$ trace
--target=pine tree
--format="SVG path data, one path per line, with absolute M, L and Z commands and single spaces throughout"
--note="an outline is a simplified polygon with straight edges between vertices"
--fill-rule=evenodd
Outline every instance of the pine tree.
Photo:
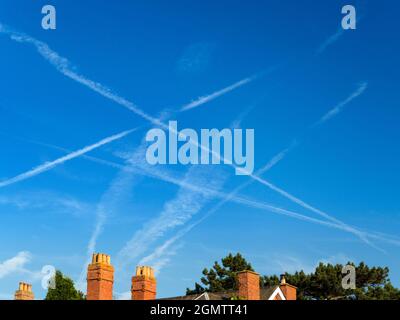
M 230 254 L 221 260 L 222 266 L 216 261 L 211 269 L 209 271 L 206 267 L 202 272 L 203 276 L 201 279 L 203 286 L 196 282 L 195 285 L 195 289 L 191 291 L 188 287 L 186 294 L 196 294 L 201 293 L 205 291 L 210 292 L 216 292 L 233 289 L 236 289 L 236 276 L 237 272 L 246 270 L 253 271 L 251 264 L 247 262 L 245 258 L 239 253 L 234 255 Z
M 298 299 L 315 299 L 319 300 L 336 299 L 351 299 L 368 300 L 373 299 L 396 300 L 400 299 L 400 290 L 393 287 L 388 277 L 390 270 L 386 267 L 368 267 L 363 261 L 357 266 L 353 263 L 347 262 L 355 267 L 356 277 L 356 289 L 343 289 L 342 284 L 343 275 L 342 272 L 343 265 L 339 264 L 334 265 L 321 263 L 317 266 L 314 272 L 307 274 L 303 271 L 297 272 L 293 274 L 285 274 L 287 282 L 297 287 L 297 295 Z M 280 283 L 276 276 L 263 276 L 262 281 L 263 285 L 267 286 Z
M 355 266 L 356 278 L 356 289 L 344 289 L 342 285 L 343 273 L 342 274 L 343 265 L 339 264 L 329 264 L 320 263 L 312 273 L 306 273 L 302 270 L 292 274 L 286 273 L 285 276 L 288 283 L 297 287 L 297 298 L 302 300 L 307 299 L 321 300 L 336 299 L 380 300 L 400 300 L 400 290 L 394 287 L 391 283 L 389 277 L 389 269 L 386 267 L 369 267 L 362 261 L 357 267 L 354 263 L 348 262 L 348 265 Z M 204 269 L 200 284 L 196 282 L 193 290 L 188 288 L 186 294 L 199 294 L 205 291 L 210 292 L 233 290 L 237 290 L 236 276 L 237 272 L 247 270 L 254 271 L 251 265 L 239 252 L 235 256 L 231 254 L 221 260 L 222 266 L 216 261 L 211 269 Z M 261 286 L 271 286 L 278 285 L 280 281 L 277 275 L 261 277 Z

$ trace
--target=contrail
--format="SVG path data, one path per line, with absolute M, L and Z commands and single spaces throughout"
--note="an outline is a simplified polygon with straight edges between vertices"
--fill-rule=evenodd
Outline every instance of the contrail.
M 25 34 L 17 32 L 0 24 L 0 33 L 6 34 L 14 41 L 21 43 L 25 43 L 33 45 L 41 56 L 59 71 L 63 75 L 77 82 L 108 99 L 122 106 L 151 123 L 155 126 L 159 126 L 165 129 L 169 128 L 159 119 L 151 116 L 143 111 L 132 102 L 116 94 L 109 88 L 100 83 L 94 81 L 76 72 L 76 68 L 72 66 L 68 59 L 61 56 L 53 50 L 45 43 Z M 253 76 L 252 78 L 247 78 L 229 87 L 223 89 L 207 97 L 204 97 L 196 102 L 198 106 L 212 100 L 241 86 L 253 80 Z M 100 234 L 102 225 L 104 224 L 105 218 L 98 219 L 99 223 L 95 227 L 94 236 L 91 238 L 89 246 L 93 248 L 98 235 Z
M 169 230 L 185 224 L 201 211 L 204 206 L 215 198 L 207 193 L 200 193 L 194 190 L 189 190 L 182 185 L 179 189 L 175 197 L 165 203 L 160 214 L 145 224 L 142 228 L 137 231 L 118 253 L 118 264 L 127 263 L 145 253 L 149 247 Z M 182 182 L 192 185 L 196 185 L 203 190 L 208 189 L 219 191 L 227 178 L 227 174 L 222 174 L 221 170 L 217 170 L 216 167 L 191 166 L 185 174 Z M 239 122 L 246 115 L 242 113 L 231 125 Z M 133 164 L 138 162 L 132 160 L 130 156 L 129 161 Z M 165 261 L 156 264 L 159 266 L 163 265 Z M 208 179 L 211 175 L 213 179 Z
M 343 29 L 341 25 L 340 25 L 335 33 L 328 37 L 318 48 L 315 53 L 315 56 L 319 56 L 320 55 L 330 46 L 340 39 L 343 35 L 345 30 Z M 356 19 L 357 24 L 363 17 L 364 16 L 359 16 Z
M 111 142 L 122 138 L 126 136 L 136 130 L 137 128 L 125 131 L 106 138 L 96 143 L 83 148 L 79 150 L 75 151 L 53 161 L 45 163 L 34 168 L 33 169 L 18 175 L 12 178 L 0 182 L 0 188 L 22 181 L 30 178 L 40 174 L 68 161 L 69 161 L 91 151 Z
M 131 163 L 131 165 L 139 167 L 138 169 L 128 166 L 124 166 L 117 163 L 89 156 L 83 156 L 89 160 L 111 166 L 115 168 L 123 169 L 127 172 L 131 172 L 153 178 L 179 186 L 205 195 L 206 196 L 212 196 L 220 198 L 225 202 L 230 201 L 255 208 L 262 208 L 271 210 L 275 212 L 286 213 L 291 212 L 284 209 L 272 206 L 265 203 L 236 196 L 235 194 L 245 186 L 241 185 L 232 192 L 228 194 L 211 188 L 205 188 L 188 182 L 180 178 L 177 178 L 168 174 L 168 173 L 153 169 L 148 166 L 140 165 L 136 163 Z M 315 221 L 322 221 L 302 215 L 297 215 L 297 217 L 301 217 L 302 220 Z M 353 229 L 347 226 L 341 226 L 337 225 L 337 228 L 348 231 L 352 231 Z M 268 166 L 264 166 L 259 172 L 263 172 Z M 67 149 L 58 147 L 56 149 L 65 150 Z M 297 201 L 301 201 L 296 198 Z M 329 225 L 333 225 L 330 222 Z
M 54 51 L 49 48 L 48 45 L 29 36 L 11 31 L 0 24 L 0 32 L 10 35 L 11 39 L 20 42 L 33 44 L 37 48 L 38 52 L 58 70 L 66 76 L 82 84 L 109 99 L 128 109 L 156 126 L 159 126 L 166 130 L 170 130 L 170 128 L 163 122 L 158 119 L 151 116 L 143 111 L 134 104 L 126 99 L 115 94 L 108 88 L 83 76 L 76 73 L 70 68 L 68 60 L 60 56 Z M 267 181 L 253 174 L 248 175 L 253 179 L 279 193 L 290 200 L 330 220 L 339 221 L 326 213 L 317 209 L 298 199 Z M 221 156 L 212 150 L 205 148 L 197 143 L 193 143 L 198 147 L 202 148 L 211 153 L 221 160 L 225 160 Z M 237 170 L 242 171 L 244 170 L 233 164 L 231 166 Z M 370 242 L 366 239 L 362 239 L 367 243 Z M 177 134 L 177 132 L 172 132 Z
M 318 120 L 310 129 L 312 129 L 318 125 L 320 125 L 328 121 L 341 112 L 346 105 L 359 96 L 367 89 L 367 82 L 362 82 L 359 86 L 356 91 L 352 93 L 344 100 L 339 103 Z M 262 168 L 255 174 L 259 176 L 269 170 L 277 164 L 286 157 L 288 153 L 302 142 L 295 138 L 290 145 L 285 149 L 281 151 L 277 154 Z
M 220 192 L 214 191 L 210 189 L 205 190 L 199 187 L 188 183 L 181 180 L 155 170 L 150 170 L 142 165 L 137 173 L 145 174 L 151 177 L 161 179 L 161 180 L 185 187 L 192 190 L 210 195 L 210 193 L 223 199 L 228 199 L 224 202 L 231 200 L 243 204 L 250 204 L 248 202 L 236 197 L 232 199 L 232 194 L 228 194 Z M 305 208 L 334 222 L 342 225 L 344 229 L 360 237 L 362 240 L 371 245 L 370 241 L 366 238 L 364 234 L 356 229 L 348 226 L 339 220 L 330 216 L 326 213 L 315 208 L 265 180 L 255 175 L 250 175 L 253 179 L 263 184 L 287 198 Z M 289 148 L 280 153 L 281 156 L 274 157 L 269 163 L 256 173 L 260 174 L 269 169 L 273 163 L 289 150 Z M 91 157 L 90 160 L 113 166 L 121 169 L 121 165 Z M 238 190 L 234 191 L 234 194 L 249 184 L 251 180 L 245 184 L 238 187 Z M 73 154 L 80 152 L 81 151 L 77 151 L 59 159 L 66 158 Z M 130 163 L 133 165 L 139 165 L 136 163 Z
M 13 40 L 20 43 L 25 43 L 33 45 L 41 56 L 65 76 L 81 84 L 103 96 L 126 108 L 145 119 L 158 126 L 158 119 L 152 117 L 145 113 L 132 102 L 114 93 L 111 89 L 76 72 L 74 67 L 67 58 L 61 56 L 55 51 L 50 48 L 47 44 L 32 37 L 26 34 L 14 31 L 0 23 L 0 32 L 8 35 Z
M 145 252 L 151 245 L 168 231 L 184 224 L 188 221 L 195 215 L 207 204 L 215 197 L 211 193 L 207 192 L 198 193 L 197 190 L 188 190 L 184 185 L 186 184 L 195 185 L 200 189 L 204 190 L 207 188 L 217 191 L 221 188 L 227 176 L 217 173 L 209 167 L 199 167 L 195 166 L 190 168 L 183 179 L 184 184 L 179 189 L 175 197 L 165 203 L 160 214 L 145 224 L 142 228 L 137 231 L 118 253 L 117 261 L 117 265 L 125 264 L 136 258 Z M 211 182 L 207 177 L 210 175 L 214 176 Z
M 160 120 L 146 113 L 136 106 L 136 105 L 122 97 L 113 93 L 110 89 L 73 71 L 69 61 L 65 58 L 60 56 L 57 52 L 53 51 L 47 44 L 25 34 L 16 32 L 6 27 L 0 23 L 0 32 L 9 35 L 12 40 L 19 42 L 33 44 L 37 49 L 40 54 L 60 72 L 66 76 L 82 84 L 109 99 L 123 106 L 154 125 L 161 127 L 166 130 L 170 130 L 169 126 Z M 224 160 L 220 155 L 215 152 L 196 143 L 193 143 L 198 147 L 212 153 L 220 159 Z M 247 79 L 240 81 L 241 85 L 251 80 L 253 78 L 247 78 Z M 241 169 L 235 166 L 237 165 L 232 165 L 236 169 Z M 236 87 L 239 86 L 237 82 Z M 179 132 L 172 132 L 177 134 Z
M 164 261 L 164 255 L 169 254 L 171 246 L 177 241 L 188 233 L 195 227 L 201 223 L 220 208 L 224 204 L 228 201 L 230 201 L 250 207 L 267 211 L 299 220 L 332 228 L 348 232 L 353 233 L 353 228 L 314 218 L 288 210 L 273 206 L 269 204 L 242 198 L 235 195 L 240 189 L 240 186 L 228 195 L 201 218 L 188 226 L 182 229 L 158 247 L 149 255 L 141 259 L 141 263 L 145 263 L 155 265 L 160 265 L 158 260 Z M 400 241 L 388 239 L 374 234 L 373 235 L 367 234 L 366 235 L 379 240 L 383 240 L 396 245 L 400 245 Z M 382 249 L 370 243 L 370 245 L 379 251 L 384 252 Z M 160 268 L 156 271 L 160 272 Z
M 291 215 L 292 212 L 266 203 L 253 200 L 239 196 L 236 196 L 238 192 L 254 181 L 250 180 L 234 189 L 231 193 L 226 193 L 210 188 L 205 188 L 185 181 L 180 177 L 174 177 L 165 172 L 153 169 L 148 166 L 139 165 L 131 162 L 132 166 L 128 166 L 96 157 L 85 155 L 81 156 L 88 160 L 122 170 L 126 172 L 130 172 L 173 184 L 186 189 L 200 193 L 208 197 L 215 197 L 222 200 L 204 215 L 193 227 L 198 224 L 220 208 L 225 202 L 232 202 L 254 208 L 263 209 L 306 221 L 328 226 L 352 233 L 351 229 L 332 223 L 325 224 L 323 220 L 314 219 L 304 215 L 299 214 Z M 400 245 L 400 240 L 389 235 L 379 233 L 365 232 L 365 236 L 397 245 Z M 18 138 L 26 141 L 45 146 L 66 152 L 71 152 L 67 149 L 53 145 L 21 138 Z M 277 155 L 255 174 L 261 174 L 273 164 L 275 159 L 279 158 Z M 95 229 L 94 235 L 91 239 L 95 239 L 101 230 L 101 227 Z M 90 240 L 88 248 L 94 248 L 93 240 Z M 103 215 L 100 215 L 100 221 L 103 221 Z M 285 150 L 278 154 L 283 154 Z
M 169 126 L 158 119 L 151 116 L 144 112 L 131 102 L 115 94 L 108 88 L 102 85 L 75 73 L 69 66 L 69 61 L 65 58 L 62 57 L 57 53 L 49 48 L 48 45 L 29 36 L 9 30 L 0 24 L 0 32 L 10 35 L 11 39 L 20 42 L 24 42 L 33 44 L 41 55 L 61 72 L 65 75 L 97 92 L 102 95 L 127 108 L 136 114 L 140 116 L 154 125 L 159 126 L 167 130 L 170 130 Z M 267 181 L 251 174 L 250 177 L 255 180 L 277 192 L 292 201 L 308 209 L 312 209 L 312 211 L 325 217 L 328 217 L 329 215 L 310 206 L 273 185 Z M 202 148 L 216 156 L 220 159 L 225 160 L 220 155 L 215 152 L 195 143 L 196 146 Z M 250 81 L 251 77 L 241 81 L 232 86 L 238 87 Z M 348 98 L 350 101 L 360 94 L 366 89 L 365 87 L 361 92 L 352 97 Z M 242 170 L 242 169 L 233 164 L 231 166 L 238 170 Z M 339 110 L 343 106 L 338 106 Z
M 217 98 L 238 88 L 253 81 L 257 77 L 253 76 L 252 77 L 248 77 L 241 80 L 233 84 L 222 89 L 211 94 L 206 96 L 202 96 L 191 102 L 181 107 L 180 112 L 189 110 L 200 106 Z
M 215 190 L 207 188 L 208 189 L 203 189 L 196 185 L 184 183 L 181 178 L 176 178 L 164 173 L 155 170 L 151 170 L 147 167 L 139 166 L 136 168 L 132 166 L 127 167 L 119 163 L 87 155 L 82 155 L 82 157 L 90 161 L 122 170 L 126 172 L 130 172 L 166 182 L 195 191 L 219 198 L 221 201 L 208 212 L 201 220 L 203 220 L 211 214 L 218 210 L 224 204 L 227 202 L 234 202 L 247 206 L 248 202 L 244 201 L 242 197 L 236 197 L 239 191 L 251 184 L 254 180 L 249 180 L 236 188 L 231 193 L 225 193 Z M 400 246 L 400 239 L 383 233 L 369 232 L 364 234 L 370 238 L 394 244 Z M 287 148 L 271 159 L 266 165 L 256 172 L 257 175 L 264 173 L 272 167 L 272 165 L 277 163 L 276 161 L 291 148 Z M 27 139 L 19 138 L 20 139 L 32 143 L 44 146 L 65 152 L 72 152 L 68 149 L 57 146 Z M 257 204 L 258 208 L 266 204 L 261 202 Z M 252 200 L 252 205 L 258 201 Z
M 315 213 L 325 218 L 340 224 L 344 227 L 349 228 L 345 223 L 314 207 L 310 205 L 273 184 L 257 175 L 246 172 L 249 177 L 254 180 L 278 193 L 284 197 L 306 209 L 310 210 Z M 219 154 L 213 150 L 211 150 L 195 141 L 189 140 L 192 144 L 201 149 L 212 154 L 218 159 L 225 163 L 227 163 L 224 157 Z M 366 244 L 372 245 L 369 240 L 364 237 L 357 229 L 351 228 L 354 234 L 358 235 Z M 239 172 L 243 172 L 244 170 L 232 163 L 233 164 L 227 164 Z M 180 134 L 175 130 L 170 130 L 176 134 Z
M 335 33 L 326 39 L 319 47 L 316 51 L 315 55 L 317 55 L 317 56 L 323 53 L 327 47 L 331 45 L 337 41 L 344 33 L 344 29 L 340 26 Z
M 323 220 L 320 220 L 296 213 L 277 207 L 264 203 L 237 196 L 233 192 L 230 194 L 209 188 L 205 189 L 195 185 L 182 181 L 182 179 L 176 178 L 166 173 L 155 170 L 150 170 L 144 166 L 140 167 L 142 173 L 152 177 L 184 187 L 190 190 L 193 190 L 208 195 L 212 195 L 221 199 L 228 199 L 230 201 L 255 208 L 261 208 L 278 213 L 289 215 L 296 218 L 300 218 L 307 221 L 322 224 Z M 308 209 L 325 218 L 329 219 L 328 225 L 334 226 L 339 229 L 343 230 L 358 236 L 362 240 L 366 243 L 374 247 L 374 245 L 366 238 L 366 234 L 332 217 L 326 213 L 315 208 L 271 184 L 267 186 L 280 193 L 282 192 L 294 202 Z M 262 179 L 259 180 L 268 183 Z
M 348 228 L 356 235 L 367 244 L 371 245 L 371 242 L 367 239 L 363 233 L 358 230 L 348 226 L 348 225 L 332 216 L 327 213 L 312 206 L 298 198 L 278 187 L 266 180 L 252 174 L 251 177 L 260 183 L 266 186 L 272 190 L 275 191 L 283 196 L 288 199 L 304 208 L 309 210 L 329 220 L 339 224 L 344 227 Z
M 238 192 L 245 188 L 255 181 L 253 180 L 248 180 L 247 182 L 236 188 L 218 203 L 203 216 L 203 218 L 192 224 L 179 232 L 173 237 L 168 240 L 161 246 L 156 249 L 153 254 L 152 254 L 142 259 L 146 261 L 158 258 L 164 254 L 164 251 L 168 250 L 169 246 L 183 236 L 188 232 L 222 207 L 227 202 L 232 200 Z M 317 209 L 310 206 L 299 199 L 287 193 L 268 182 L 267 186 L 277 192 L 288 198 L 294 202 L 336 223 L 345 227 L 347 231 L 355 234 L 368 244 L 381 251 L 383 251 L 371 243 L 367 238 L 367 236 L 377 239 L 379 236 L 370 234 L 366 234 L 355 229 Z M 359 88 L 346 99 L 340 103 L 324 116 L 323 116 L 319 122 L 322 123 L 327 121 L 340 112 L 343 107 L 364 92 L 368 84 L 362 83 Z M 294 140 L 289 147 L 280 152 L 276 155 L 263 167 L 257 171 L 256 176 L 259 176 L 269 170 L 278 163 L 298 144 L 297 140 Z M 386 238 L 385 241 L 396 244 L 400 244 L 398 241 Z
M 142 110 L 134 103 L 115 93 L 109 88 L 98 82 L 92 80 L 83 75 L 77 73 L 74 67 L 67 58 L 61 56 L 55 51 L 50 48 L 47 44 L 32 37 L 26 34 L 14 31 L 0 23 L 0 32 L 8 35 L 13 40 L 17 42 L 32 44 L 37 50 L 40 55 L 60 72 L 65 76 L 83 85 L 106 98 L 111 100 L 124 107 L 156 126 L 166 127 L 161 121 L 160 119 L 153 117 Z M 187 105 L 186 108 L 189 109 L 199 106 L 242 86 L 254 80 L 258 76 L 253 76 L 244 79 L 234 84 L 212 94 L 204 97 L 201 97 Z
M 205 96 L 201 96 L 187 104 L 183 105 L 178 112 L 182 112 L 190 110 L 196 108 L 217 98 L 230 92 L 264 76 L 276 70 L 281 65 L 275 65 L 261 71 L 254 75 L 245 78 L 235 83 L 215 92 Z
M 355 91 L 348 97 L 346 99 L 342 101 L 334 107 L 319 120 L 315 125 L 320 125 L 329 120 L 341 112 L 344 107 L 354 99 L 361 95 L 367 88 L 368 84 L 367 82 L 362 82 L 359 86 L 356 91 Z
M 260 175 L 264 173 L 270 169 L 284 158 L 298 143 L 295 139 L 290 146 L 276 155 L 260 170 L 255 175 L 251 175 L 252 179 L 264 185 L 295 203 L 329 220 L 340 224 L 347 225 L 341 221 L 322 211 L 308 204 L 296 197 L 276 186 L 264 179 L 260 178 Z M 341 112 L 343 108 L 353 100 L 362 94 L 367 88 L 367 82 L 362 82 L 359 86 L 349 97 L 342 101 L 333 108 L 327 113 L 315 124 L 311 128 L 324 123 L 332 118 Z M 369 240 L 361 233 L 358 230 L 354 229 L 353 230 L 357 236 L 358 235 L 364 241 L 368 244 L 371 244 Z M 249 182 L 242 185 L 243 188 L 250 184 Z

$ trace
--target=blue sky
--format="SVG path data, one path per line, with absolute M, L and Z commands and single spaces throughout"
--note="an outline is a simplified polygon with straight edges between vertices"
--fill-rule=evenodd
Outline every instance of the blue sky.
M 158 297 L 182 294 L 200 278 L 202 269 L 230 252 L 241 252 L 260 274 L 275 274 L 303 269 L 310 271 L 320 261 L 339 263 L 364 261 L 372 265 L 389 266 L 393 283 L 400 287 L 399 190 L 399 94 L 400 46 L 396 36 L 400 24 L 395 13 L 400 7 L 395 1 L 354 1 L 359 19 L 356 30 L 340 31 L 342 1 L 221 1 L 215 2 L 155 1 L 84 1 L 78 4 L 67 1 L 50 1 L 57 9 L 57 30 L 41 29 L 41 9 L 48 1 L 3 0 L 0 5 L 0 187 L 0 299 L 11 298 L 20 280 L 31 281 L 37 298 L 43 298 L 40 270 L 45 265 L 54 265 L 84 287 L 85 264 L 91 251 L 109 253 L 116 268 L 115 297 L 122 298 L 129 290 L 131 277 L 138 263 L 154 265 L 158 271 Z M 166 113 L 182 128 L 228 128 L 234 124 L 255 130 L 255 171 L 262 168 L 278 155 L 279 162 L 258 177 L 236 176 L 230 166 L 149 166 L 145 163 L 143 138 L 152 125 L 147 117 L 157 118 Z M 97 148 L 33 173 L 32 169 L 93 145 Z M 199 102 L 196 108 L 183 112 L 178 111 L 192 101 Z M 122 138 L 114 136 L 132 128 L 138 129 Z M 231 86 L 256 75 L 243 85 Z M 286 209 L 285 215 L 277 213 L 274 208 Z M 202 104 L 201 96 L 210 98 Z M 23 179 L 12 179 L 23 174 Z

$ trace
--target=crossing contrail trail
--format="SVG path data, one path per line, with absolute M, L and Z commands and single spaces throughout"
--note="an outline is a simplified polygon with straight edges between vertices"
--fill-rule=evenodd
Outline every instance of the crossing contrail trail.
M 368 83 L 366 82 L 362 82 L 354 92 L 348 97 L 335 106 L 320 119 L 315 125 L 319 125 L 329 120 L 341 112 L 343 108 L 353 100 L 362 94 L 367 89 Z
M 33 45 L 41 56 L 52 65 L 63 75 L 75 81 L 108 99 L 124 107 L 153 124 L 157 126 L 163 126 L 162 122 L 157 118 L 153 117 L 142 110 L 134 103 L 112 91 L 110 88 L 83 75 L 76 72 L 74 67 L 69 60 L 50 48 L 47 44 L 26 34 L 15 31 L 5 26 L 0 23 L 0 32 L 9 36 L 11 40 L 21 43 L 25 43 Z M 251 76 L 207 96 L 201 97 L 182 107 L 180 111 L 183 111 L 191 109 L 206 103 L 234 90 L 250 82 L 257 78 L 257 76 Z
M 62 157 L 50 162 L 47 162 L 32 169 L 28 171 L 18 175 L 14 177 L 0 182 L 0 188 L 34 177 L 55 167 L 66 162 L 83 155 L 89 152 L 102 146 L 124 137 L 138 129 L 136 128 L 134 129 L 128 130 L 108 137 L 99 141 L 94 144 L 85 147 L 79 150 L 70 153 Z
M 169 126 L 159 119 L 148 114 L 142 110 L 132 102 L 116 94 L 110 89 L 103 85 L 75 72 L 66 58 L 62 57 L 56 52 L 51 49 L 47 44 L 27 35 L 13 31 L 0 24 L 0 32 L 3 33 L 8 34 L 12 40 L 23 43 L 28 43 L 34 45 L 39 53 L 40 54 L 61 73 L 105 97 L 124 107 L 156 126 L 159 126 L 166 130 L 170 130 Z M 297 198 L 285 191 L 279 188 L 268 181 L 250 173 L 248 177 L 277 192 L 291 201 L 327 219 L 340 223 L 343 227 L 347 227 L 347 225 L 337 219 Z M 193 143 L 197 146 L 209 152 L 221 160 L 225 159 L 212 150 L 205 148 L 197 143 Z M 370 244 L 369 240 L 360 234 L 359 235 L 361 239 L 368 244 Z M 244 171 L 242 169 L 231 163 L 231 165 L 235 170 Z M 356 235 L 359 231 L 354 230 Z M 174 132 L 173 133 L 178 134 L 178 132 Z
M 221 96 L 234 90 L 254 80 L 255 79 L 254 75 L 253 77 L 249 77 L 241 80 L 233 84 L 222 89 L 211 94 L 206 96 L 202 96 L 195 100 L 181 107 L 180 111 L 186 111 L 191 109 L 196 108 Z
M 195 191 L 209 197 L 212 196 L 221 200 L 200 219 L 195 223 L 191 225 L 190 229 L 202 222 L 226 203 L 231 202 L 253 208 L 260 209 L 279 214 L 285 215 L 292 218 L 318 224 L 355 234 L 352 227 L 344 226 L 333 222 L 325 223 L 326 221 L 317 219 L 291 211 L 286 210 L 266 203 L 255 200 L 242 197 L 237 193 L 253 182 L 253 180 L 249 180 L 245 183 L 239 186 L 229 193 L 201 186 L 185 181 L 179 177 L 175 177 L 169 174 L 165 171 L 156 170 L 148 166 L 144 166 L 136 164 L 138 166 L 128 166 L 115 162 L 87 155 L 82 155 L 82 157 L 93 162 L 130 172 L 173 184 L 191 191 Z M 400 240 L 392 236 L 381 233 L 357 231 L 368 238 L 382 241 L 396 245 L 400 245 Z M 67 149 L 49 144 L 22 138 L 17 138 L 32 143 L 45 146 L 68 153 L 72 153 Z M 258 170 L 256 174 L 261 174 L 270 168 L 270 167 L 280 155 L 284 154 L 289 148 L 280 153 L 269 161 L 265 166 Z M 89 247 L 93 250 L 94 246 L 93 242 L 102 229 L 96 226 L 94 235 L 91 239 Z M 105 219 L 104 215 L 100 214 L 99 220 L 101 225 Z

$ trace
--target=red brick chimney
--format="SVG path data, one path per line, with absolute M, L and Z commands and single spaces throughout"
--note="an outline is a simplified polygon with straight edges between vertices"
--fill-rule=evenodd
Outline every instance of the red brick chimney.
M 19 283 L 19 288 L 15 293 L 15 300 L 34 300 L 34 295 L 32 291 L 32 285 L 22 282 Z
M 296 300 L 297 298 L 297 289 L 296 287 L 286 283 L 286 279 L 284 274 L 282 274 L 281 277 L 280 288 L 283 293 L 285 296 L 286 300 Z
M 114 269 L 110 262 L 110 256 L 105 254 L 93 254 L 92 259 L 92 263 L 88 266 L 87 279 L 87 300 L 112 300 L 113 298 Z
M 145 266 L 137 266 L 136 269 L 136 275 L 132 277 L 131 296 L 131 300 L 156 300 L 156 280 L 154 276 L 154 271 L 151 267 Z
M 260 278 L 259 274 L 252 271 L 243 271 L 238 273 L 237 277 L 238 283 L 238 295 L 240 299 L 251 300 L 260 300 Z

